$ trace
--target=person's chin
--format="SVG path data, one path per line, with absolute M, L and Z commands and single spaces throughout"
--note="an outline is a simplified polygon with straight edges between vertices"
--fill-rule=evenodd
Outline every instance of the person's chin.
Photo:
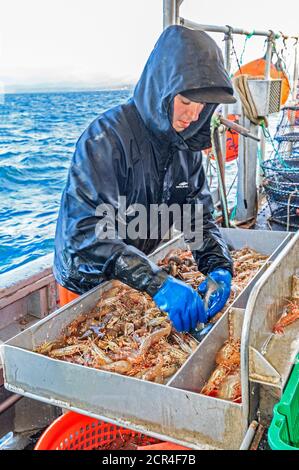
M 177 132 L 181 132 L 188 128 L 190 125 L 190 123 L 186 123 L 185 125 L 178 125 L 176 130 Z

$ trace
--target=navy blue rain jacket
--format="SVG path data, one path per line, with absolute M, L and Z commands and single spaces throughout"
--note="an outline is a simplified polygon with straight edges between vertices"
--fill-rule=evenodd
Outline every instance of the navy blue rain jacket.
M 102 204 L 108 204 L 114 208 L 117 216 L 119 207 L 119 196 L 126 196 L 127 206 L 140 203 L 149 210 L 150 204 L 193 204 L 202 203 L 204 208 L 203 244 L 200 249 L 193 252 L 200 271 L 207 273 L 220 266 L 232 272 L 232 261 L 227 247 L 212 217 L 213 205 L 206 182 L 202 161 L 201 150 L 210 147 L 210 119 L 217 105 L 206 104 L 198 119 L 182 132 L 177 134 L 172 125 L 173 98 L 181 92 L 195 88 L 224 87 L 229 93 L 233 93 L 230 81 L 224 68 L 222 54 L 215 42 L 204 32 L 191 30 L 181 26 L 170 26 L 161 35 L 146 64 L 133 96 L 129 101 L 106 112 L 94 120 L 79 139 L 71 164 L 65 189 L 63 193 L 56 231 L 54 273 L 57 282 L 71 291 L 81 294 L 96 286 L 104 280 L 118 279 L 139 290 L 145 291 L 153 297 L 167 277 L 167 273 L 147 259 L 147 255 L 157 247 L 164 234 L 155 239 L 150 238 L 149 233 L 143 238 L 133 239 L 128 236 L 121 238 L 118 234 L 112 239 L 101 239 L 103 215 L 98 214 L 97 207 Z

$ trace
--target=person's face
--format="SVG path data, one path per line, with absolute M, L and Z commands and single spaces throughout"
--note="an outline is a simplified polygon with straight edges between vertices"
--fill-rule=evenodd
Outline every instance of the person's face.
M 193 121 L 197 121 L 200 114 L 204 107 L 204 104 L 191 101 L 182 95 L 179 94 L 174 97 L 173 116 L 172 126 L 177 132 L 181 132 L 188 127 Z

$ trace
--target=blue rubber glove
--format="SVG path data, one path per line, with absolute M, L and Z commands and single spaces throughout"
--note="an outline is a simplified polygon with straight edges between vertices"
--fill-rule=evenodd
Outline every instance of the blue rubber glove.
M 188 331 L 195 328 L 198 322 L 205 323 L 207 318 L 203 302 L 201 298 L 195 290 L 181 281 L 169 276 L 158 291 L 153 297 L 153 299 L 158 307 L 167 313 L 174 327 L 178 331 Z
M 218 268 L 208 274 L 219 286 L 217 290 L 211 294 L 208 303 L 208 307 L 207 314 L 208 320 L 221 310 L 225 305 L 230 295 L 231 289 L 231 284 L 232 276 L 230 272 L 222 268 Z M 208 285 L 208 281 L 207 279 L 198 286 L 198 292 L 203 296 L 207 293 Z

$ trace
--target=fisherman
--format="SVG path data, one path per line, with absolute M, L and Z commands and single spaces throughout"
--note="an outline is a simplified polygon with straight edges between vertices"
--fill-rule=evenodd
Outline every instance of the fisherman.
M 167 313 L 177 331 L 188 331 L 196 326 L 198 322 L 204 323 L 224 307 L 230 293 L 233 266 L 229 251 L 212 217 L 213 206 L 211 196 L 206 183 L 201 151 L 211 146 L 210 135 L 210 119 L 218 104 L 235 102 L 232 86 L 224 67 L 222 53 L 212 38 L 205 33 L 176 25 L 167 28 L 160 36 L 147 62 L 130 100 L 126 103 L 108 110 L 93 121 L 78 140 L 71 164 L 65 189 L 63 193 L 56 231 L 54 269 L 55 278 L 60 285 L 77 294 L 83 294 L 105 280 L 117 279 L 134 288 L 150 295 L 158 307 Z M 146 257 L 160 244 L 165 234 L 155 237 L 150 236 L 151 226 L 144 237 L 122 236 L 117 231 L 113 237 L 103 237 L 104 225 L 103 212 L 99 213 L 98 207 L 112 207 L 119 214 L 121 197 L 126 197 L 126 208 L 137 203 L 149 211 L 151 205 L 164 203 L 168 207 L 174 204 L 203 205 L 203 244 L 192 252 L 200 271 L 216 281 L 221 288 L 213 294 L 217 300 L 209 310 L 205 309 L 201 296 L 187 284 L 171 276 Z M 199 292 L 204 295 L 207 289 L 207 281 L 199 285 Z

